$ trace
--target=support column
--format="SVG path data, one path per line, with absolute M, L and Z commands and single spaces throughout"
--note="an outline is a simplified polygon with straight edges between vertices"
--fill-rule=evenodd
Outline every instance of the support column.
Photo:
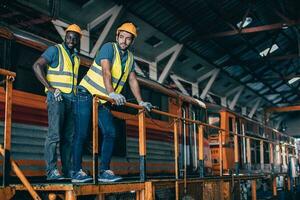
M 235 172 L 237 176 L 239 173 L 239 153 L 238 148 L 239 150 L 238 141 L 237 128 L 237 124 L 235 123 L 234 141 L 234 156 L 235 168 Z
M 287 175 L 287 189 L 289 193 L 291 190 L 291 180 L 289 175 Z
M 220 183 L 220 190 L 219 194 L 220 194 L 219 198 L 220 200 L 224 200 L 224 190 L 225 192 L 224 184 L 223 180 L 220 180 L 219 185 Z
M 105 194 L 98 194 L 96 198 L 98 198 L 95 200 L 105 200 Z
M 277 185 L 276 176 L 273 176 L 272 183 L 273 188 L 272 186 L 273 190 L 272 189 L 273 192 L 273 197 L 276 197 L 277 195 Z
M 76 200 L 77 199 L 75 194 L 74 191 L 70 190 L 68 191 L 66 191 L 65 194 L 65 200 Z
M 203 147 L 204 149 L 203 144 L 203 125 L 199 125 L 198 128 L 198 140 L 199 148 L 198 155 L 199 161 L 198 159 L 199 167 L 199 177 L 202 178 L 204 177 L 204 154 Z
M 136 191 L 136 200 L 143 200 L 142 196 L 142 192 L 140 191 Z
M 153 182 L 145 182 L 145 200 L 155 200 L 155 189 L 153 184 L 151 183 Z
M 178 200 L 179 200 L 179 185 L 178 181 L 179 177 L 179 173 L 178 168 L 179 168 L 178 163 L 178 155 L 179 157 L 178 152 L 178 129 L 179 123 L 177 119 L 174 119 L 174 149 L 175 165 L 175 180 L 176 178 L 175 183 L 175 199 Z
M 48 199 L 51 200 L 56 200 L 57 196 L 55 193 L 49 193 L 48 195 Z
M 99 158 L 98 149 L 98 140 L 99 142 L 98 133 L 98 101 L 97 97 L 94 97 L 93 100 L 93 136 L 93 182 L 94 184 L 98 184 L 98 156 Z
M 270 160 L 271 168 L 271 172 L 274 173 L 274 151 L 273 144 L 271 143 L 269 143 L 269 147 L 270 151 L 269 150 Z
M 279 157 L 280 161 L 279 159 L 280 172 L 282 172 L 283 159 L 282 156 L 282 147 L 280 143 L 278 144 L 279 148 Z
M 263 173 L 264 169 L 264 148 L 263 147 L 264 143 L 261 139 L 260 142 L 260 160 L 261 170 Z
M 219 172 L 220 170 L 220 176 L 224 175 L 223 174 L 223 147 L 222 136 L 223 134 L 222 133 L 224 132 L 220 131 L 219 132 L 219 161 L 220 167 Z
M 4 131 L 4 146 L 3 165 L 3 180 L 2 178 L 3 183 L 2 183 L 4 187 L 8 185 L 9 184 L 11 167 L 10 161 L 11 145 L 11 127 L 12 107 L 12 91 L 13 87 L 12 86 L 12 82 L 14 81 L 14 77 L 12 76 L 7 75 L 6 78 L 6 82 L 5 101 L 5 112 Z
M 256 200 L 257 199 L 256 192 L 256 180 L 252 180 L 251 183 L 251 188 L 252 200 Z
M 142 181 L 142 182 L 146 180 L 146 135 L 145 118 L 145 114 L 144 109 L 140 110 L 139 111 L 139 116 L 138 114 L 139 124 L 139 147 L 140 165 L 140 181 Z
M 246 151 L 247 155 L 247 168 L 249 174 L 251 171 L 251 149 L 250 138 L 247 138 L 246 141 L 246 147 L 247 153 Z

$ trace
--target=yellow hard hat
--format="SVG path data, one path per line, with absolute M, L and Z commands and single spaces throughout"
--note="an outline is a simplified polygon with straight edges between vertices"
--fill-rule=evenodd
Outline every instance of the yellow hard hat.
M 117 30 L 117 35 L 119 31 L 125 31 L 130 33 L 134 35 L 134 37 L 137 37 L 137 31 L 136 27 L 133 23 L 129 22 L 125 23 L 123 23 Z
M 68 26 L 66 30 L 66 32 L 70 31 L 78 33 L 80 36 L 81 37 L 82 36 L 81 29 L 78 25 L 74 24 L 72 24 Z

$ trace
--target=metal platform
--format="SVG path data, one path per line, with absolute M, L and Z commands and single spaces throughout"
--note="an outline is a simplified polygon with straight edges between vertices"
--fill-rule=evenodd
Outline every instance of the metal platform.
M 173 178 L 162 178 L 158 177 L 142 182 L 135 180 L 126 180 L 121 182 L 109 183 L 103 183 L 95 184 L 91 183 L 73 184 L 69 182 L 47 183 L 36 183 L 32 184 L 33 189 L 39 194 L 46 193 L 49 199 L 55 200 L 58 196 L 60 199 L 71 200 L 75 200 L 77 197 L 91 195 L 95 196 L 102 200 L 105 199 L 105 195 L 110 194 L 122 193 L 126 192 L 135 193 L 135 199 L 155 199 L 155 191 L 161 189 L 171 188 L 175 191 L 176 187 L 178 187 L 178 193 L 173 194 L 176 199 L 180 199 L 187 192 L 183 190 L 186 186 L 194 184 L 199 191 L 203 191 L 205 184 L 217 184 L 220 190 L 219 199 L 226 199 L 227 195 L 231 195 L 230 192 L 234 186 L 242 181 L 251 181 L 253 190 L 252 199 L 257 199 L 254 193 L 256 186 L 256 181 L 260 179 L 267 179 L 272 181 L 274 177 L 283 175 L 286 176 L 286 174 L 256 174 L 254 175 L 248 175 L 216 176 L 200 178 L 190 178 L 177 180 Z M 0 190 L 0 194 L 7 197 L 11 197 L 20 192 L 27 192 L 28 190 L 22 183 L 18 183 L 16 184 L 10 184 L 7 188 Z M 202 192 L 201 194 L 201 199 L 205 199 Z M 275 196 L 278 193 L 274 193 Z

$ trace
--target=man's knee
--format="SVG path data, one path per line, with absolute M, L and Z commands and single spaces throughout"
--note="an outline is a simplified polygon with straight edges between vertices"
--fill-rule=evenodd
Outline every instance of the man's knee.
M 108 130 L 107 128 L 103 133 L 103 137 L 108 138 L 113 138 L 113 140 L 116 136 L 116 132 L 114 128 Z
M 60 141 L 60 138 L 58 134 L 51 134 L 53 135 L 48 135 L 46 139 L 46 143 L 56 143 Z

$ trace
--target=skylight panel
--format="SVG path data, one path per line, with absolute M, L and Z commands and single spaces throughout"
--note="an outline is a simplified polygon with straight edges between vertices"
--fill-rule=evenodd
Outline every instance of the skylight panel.
M 268 52 L 271 53 L 279 49 L 278 45 L 276 44 L 275 44 L 271 47 L 271 51 L 270 48 L 268 48 L 260 52 L 260 56 L 262 57 L 267 56 Z

